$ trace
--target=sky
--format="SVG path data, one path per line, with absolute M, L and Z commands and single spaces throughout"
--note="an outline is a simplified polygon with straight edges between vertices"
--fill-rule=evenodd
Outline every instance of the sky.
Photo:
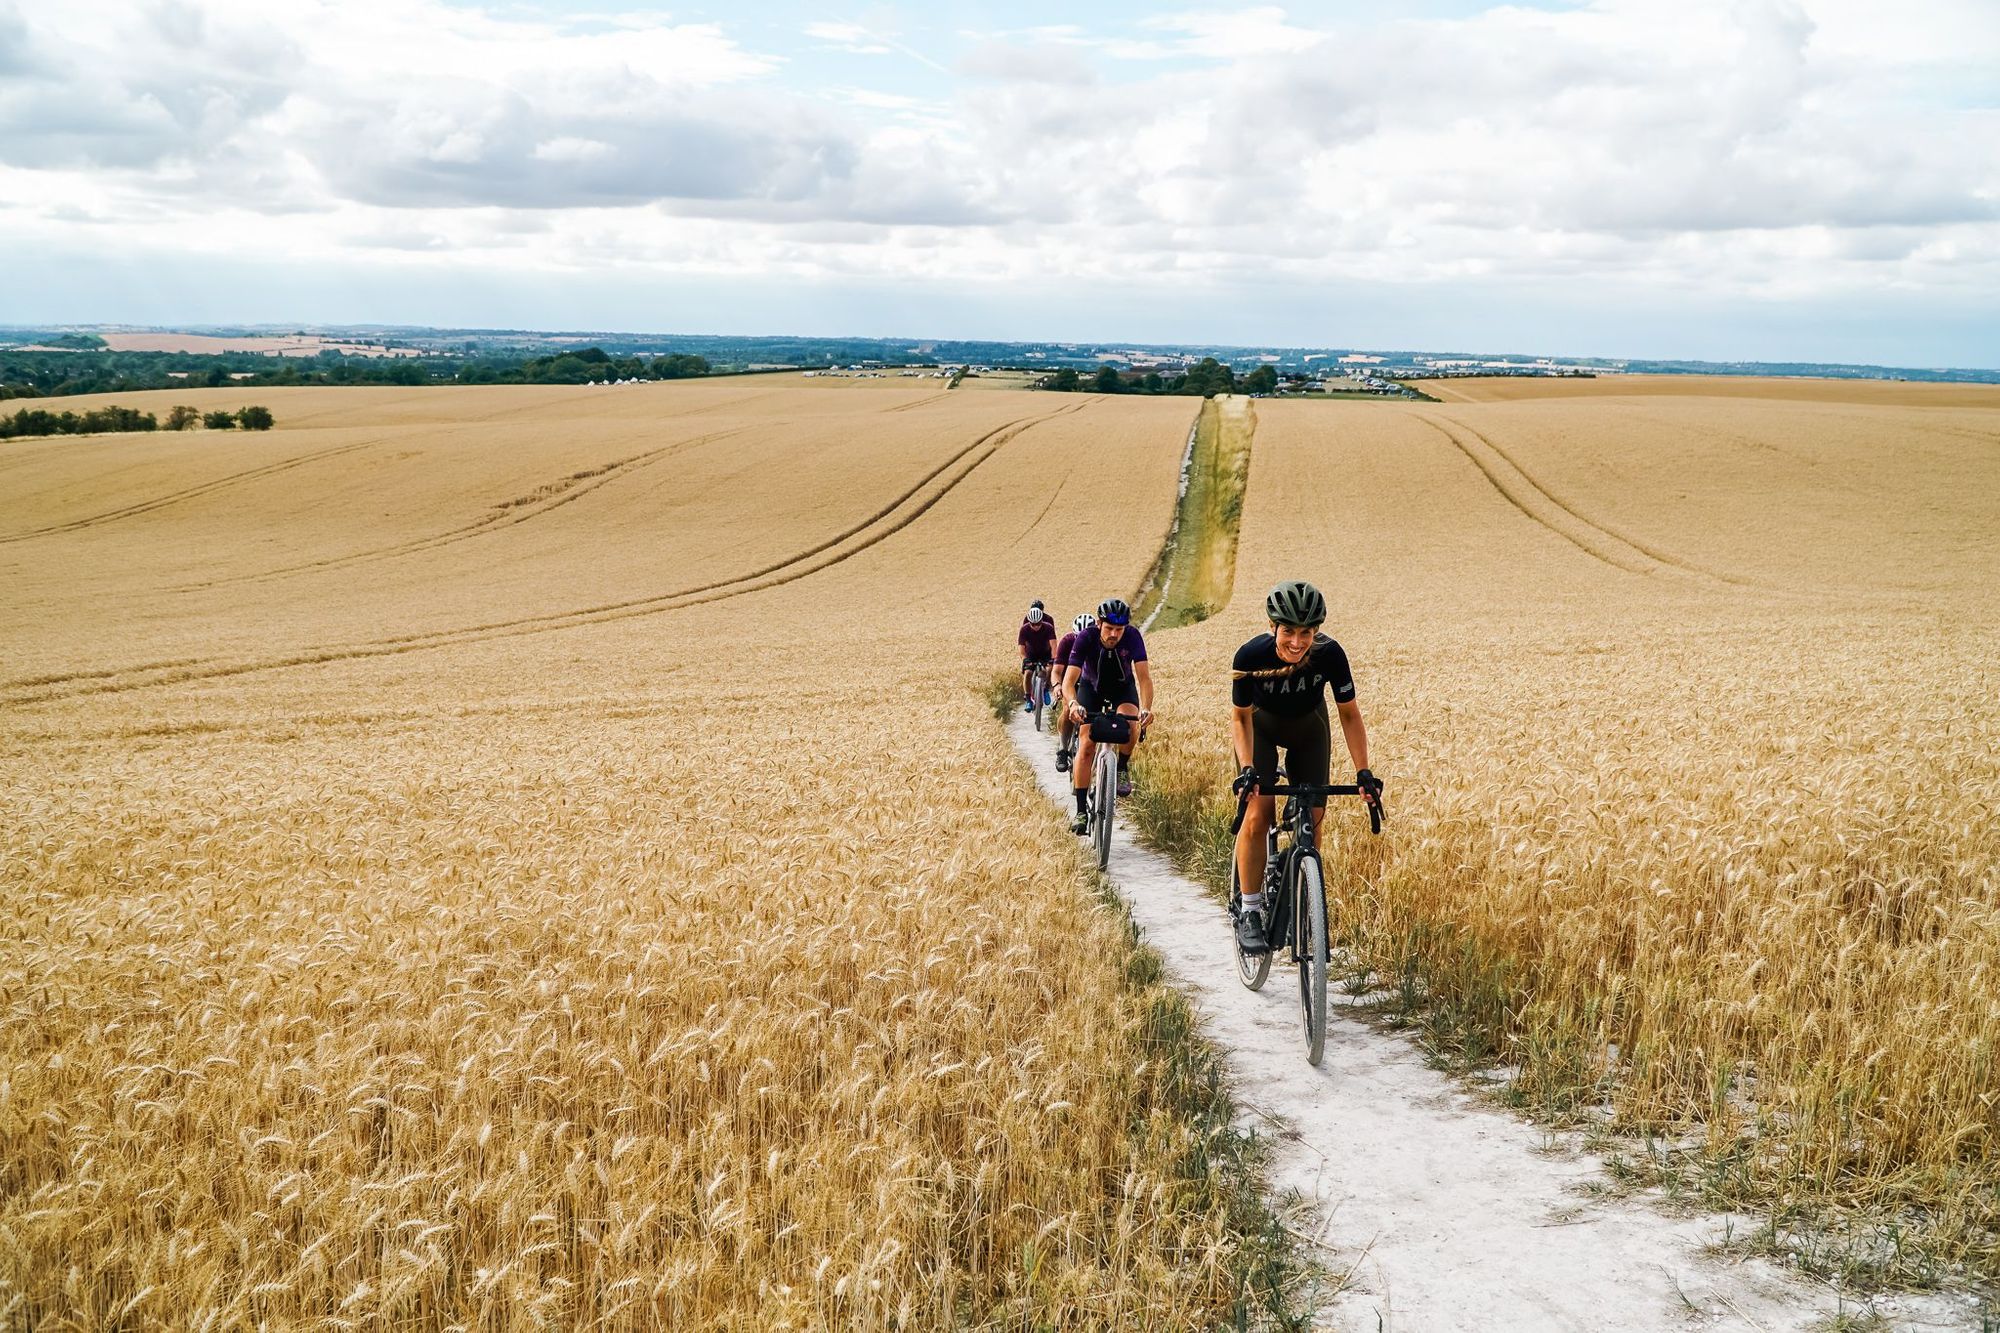
M 1981 0 L 1599 0 L 1495 5 L 1462 0 L 1176 8 L 1115 3 L 702 3 L 660 8 L 581 0 L 0 0 L 0 323 L 381 323 L 466 327 L 1265 344 L 2000 368 L 2000 2 Z

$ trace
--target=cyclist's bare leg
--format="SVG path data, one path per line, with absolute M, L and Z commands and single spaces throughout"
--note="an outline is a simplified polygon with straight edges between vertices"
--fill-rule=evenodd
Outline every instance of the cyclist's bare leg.
M 1254 795 L 1248 803 L 1235 846 L 1235 858 L 1239 893 L 1261 892 L 1266 861 L 1267 837 L 1275 818 L 1275 797 Z

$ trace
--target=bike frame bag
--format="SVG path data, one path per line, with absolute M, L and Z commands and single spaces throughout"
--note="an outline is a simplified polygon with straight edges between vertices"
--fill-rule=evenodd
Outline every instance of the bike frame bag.
M 1090 723 L 1090 733 L 1094 742 L 1117 745 L 1127 744 L 1132 738 L 1132 719 L 1122 714 L 1093 716 Z

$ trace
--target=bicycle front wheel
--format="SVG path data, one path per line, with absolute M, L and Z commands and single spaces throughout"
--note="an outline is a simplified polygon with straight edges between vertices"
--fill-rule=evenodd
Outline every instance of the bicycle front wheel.
M 1095 823 L 1093 831 L 1099 870 L 1107 870 L 1116 797 L 1116 763 L 1115 748 L 1100 742 L 1096 751 L 1092 806 Z
M 1047 682 L 1045 674 L 1038 670 L 1032 675 L 1031 684 L 1034 724 L 1038 732 L 1044 730 L 1047 705 Z
M 1299 857 L 1296 870 L 1295 901 L 1300 918 L 1295 925 L 1298 955 L 1302 1017 L 1305 1030 L 1308 1063 L 1317 1067 L 1322 1059 L 1327 1027 L 1327 995 L 1329 956 L 1327 908 L 1319 859 L 1314 854 Z
M 1241 909 L 1241 895 L 1237 872 L 1232 864 L 1231 879 L 1231 924 L 1232 945 L 1240 980 L 1244 986 L 1254 992 L 1261 990 L 1267 980 L 1271 964 L 1272 950 L 1254 954 L 1245 952 L 1236 938 L 1234 928 L 1236 915 Z

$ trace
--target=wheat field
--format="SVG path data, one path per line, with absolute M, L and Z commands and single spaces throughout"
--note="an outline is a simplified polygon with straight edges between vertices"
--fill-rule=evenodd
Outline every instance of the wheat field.
M 7 628 L 0 776 L 0 1325 L 15 1327 L 1094 1327 L 1222 1323 L 1243 1297 L 1245 1231 L 1213 1069 L 1187 1056 L 1185 1009 L 1151 980 L 979 697 L 1030 595 L 1066 608 L 1139 581 L 1167 526 L 1190 407 L 759 379 L 601 390 L 261 391 L 280 421 L 266 437 L 152 435 L 37 442 L 0 452 L 0 613 Z
M 0 1323 L 49 1327 L 1181 1327 L 1233 1322 L 1260 1256 L 1216 1073 L 1000 735 L 976 690 L 1009 662 L 1019 609 L 1042 595 L 1061 617 L 1141 582 L 1168 528 L 1194 403 L 768 376 L 613 388 L 264 390 L 277 431 L 13 442 L 0 451 L 0 1069 Z M 1319 581 L 1356 667 L 1393 821 L 1379 844 L 1343 824 L 1329 867 L 1352 963 L 1451 1058 L 1501 1063 L 1517 1101 L 1552 1116 L 1653 1132 L 1633 1169 L 1760 1212 L 1781 1242 L 1855 1275 L 1926 1281 L 1957 1262 L 1996 1272 L 1995 968 L 2000 968 L 2000 707 L 1995 701 L 2000 406 L 1972 389 L 1878 401 L 1847 390 L 1608 391 L 1592 388 L 1451 404 L 1257 402 L 1233 596 L 1214 619 L 1152 637 L 1161 722 L 1142 760 L 1143 814 L 1197 862 L 1222 807 L 1225 654 L 1259 627 L 1260 591 L 1283 576 Z M 236 407 L 242 394 L 217 388 L 129 404 Z
M 1448 1058 L 1501 1064 L 1514 1099 L 1549 1115 L 1655 1134 L 1622 1147 L 1636 1173 L 1760 1215 L 1767 1240 L 1852 1279 L 1930 1281 L 1962 1263 L 1989 1281 L 2000 1273 L 2000 985 L 2000 400 L 1996 390 L 1830 386 L 1816 395 L 1789 383 L 1759 397 L 1739 382 L 1617 395 L 1621 381 L 1506 382 L 1490 402 L 1399 406 L 1260 402 L 1232 602 L 1214 620 L 1159 635 L 1161 740 L 1146 757 L 1150 823 L 1215 882 L 1226 882 L 1226 662 L 1235 645 L 1262 629 L 1261 592 L 1282 578 L 1310 577 L 1330 594 L 1332 632 L 1352 658 L 1393 822 L 1379 844 L 1336 811 L 1337 936 L 1394 1012 L 1419 1014 Z

